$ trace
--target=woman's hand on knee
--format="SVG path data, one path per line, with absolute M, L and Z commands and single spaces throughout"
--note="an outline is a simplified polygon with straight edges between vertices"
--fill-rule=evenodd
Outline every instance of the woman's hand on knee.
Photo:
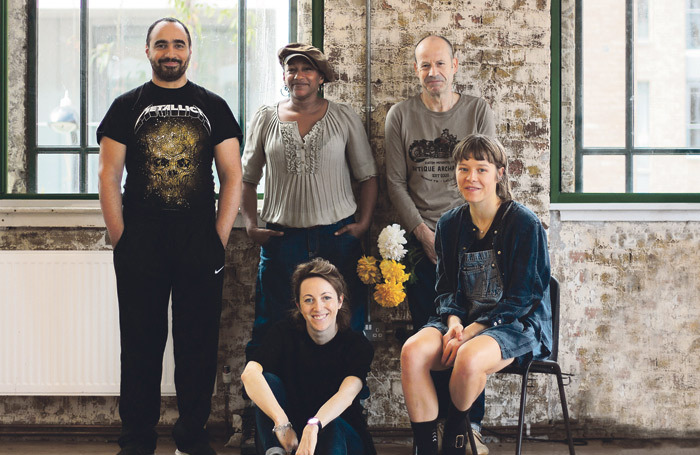
M 296 455 L 314 455 L 315 448 L 317 444 L 318 431 L 318 426 L 314 425 L 307 425 L 304 429 L 302 433 L 302 437 L 299 443 L 297 448 Z
M 463 333 L 464 327 L 460 324 L 455 324 L 449 328 L 443 337 L 443 353 L 441 359 L 441 363 L 446 366 L 452 366 L 456 358 L 457 352 L 462 345 L 467 341 L 467 337 Z
M 464 327 L 460 324 L 455 324 L 449 328 L 447 332 L 443 336 L 443 351 L 447 346 L 448 342 L 456 338 L 460 341 L 462 340 Z
M 299 446 L 299 442 L 295 430 L 291 427 L 287 427 L 282 430 L 278 431 L 274 433 L 281 445 L 287 453 L 290 453 Z

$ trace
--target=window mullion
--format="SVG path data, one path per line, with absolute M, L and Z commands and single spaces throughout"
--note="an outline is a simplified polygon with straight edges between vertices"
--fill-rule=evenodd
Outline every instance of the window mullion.
M 80 10 L 80 127 L 80 135 L 79 142 L 80 146 L 79 167 L 79 193 L 87 193 L 87 170 L 88 122 L 88 45 L 89 22 L 88 0 L 81 0 Z
M 323 51 L 324 45 L 324 0 L 312 0 L 312 45 Z
M 246 119 L 246 53 L 247 35 L 247 0 L 239 0 L 238 5 L 239 10 L 238 15 L 238 63 L 239 95 L 239 119 Z M 246 128 L 245 121 L 241 121 L 240 125 L 244 138 L 246 133 Z
M 27 110 L 27 136 L 26 140 L 27 158 L 27 189 L 29 193 L 36 193 L 37 187 L 37 179 L 36 175 L 38 155 L 37 126 L 38 92 L 37 88 L 38 80 L 37 74 L 38 62 L 38 49 L 37 2 L 30 2 L 28 9 L 28 24 L 33 24 L 27 35 L 28 60 L 27 63 L 27 89 L 26 98 L 29 102 L 30 106 Z
M 583 26 L 582 22 L 583 0 L 576 0 L 575 7 L 575 110 L 575 130 L 574 165 L 575 193 L 583 192 L 583 127 L 582 129 L 583 110 Z
M 298 25 L 297 0 L 289 0 L 289 16 L 290 20 L 289 29 L 289 42 L 297 42 L 297 37 L 298 31 L 297 33 Z
M 626 13 L 625 17 L 626 25 L 626 99 L 625 126 L 626 130 L 625 139 L 625 147 L 626 151 L 625 162 L 625 193 L 633 193 L 634 183 L 633 169 L 634 141 L 634 57 L 634 0 L 626 0 Z

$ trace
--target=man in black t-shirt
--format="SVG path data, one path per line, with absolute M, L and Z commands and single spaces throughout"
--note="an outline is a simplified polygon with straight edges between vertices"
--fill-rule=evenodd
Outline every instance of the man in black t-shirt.
M 147 455 L 155 452 L 157 435 L 154 429 L 160 417 L 160 388 L 163 352 L 168 332 L 168 305 L 172 293 L 172 324 L 176 370 L 175 377 L 179 416 L 172 433 L 180 454 L 209 455 L 217 453 L 210 447 L 204 427 L 209 416 L 216 373 L 218 338 L 226 244 L 238 210 L 241 191 L 240 128 L 223 98 L 187 80 L 186 73 L 192 52 L 190 34 L 185 25 L 173 18 L 164 18 L 155 22 L 147 31 L 146 52 L 152 67 L 152 80 L 118 97 L 113 103 L 97 130 L 97 139 L 100 146 L 99 184 L 100 204 L 113 247 L 120 315 L 121 355 L 121 385 L 119 411 L 122 422 L 119 455 Z M 220 183 L 218 211 L 215 206 L 214 180 L 212 164 L 215 160 Z M 123 197 L 120 187 L 125 166 L 127 174 Z

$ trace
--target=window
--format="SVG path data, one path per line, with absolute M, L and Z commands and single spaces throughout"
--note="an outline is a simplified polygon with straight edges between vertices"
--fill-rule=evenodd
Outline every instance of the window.
M 687 39 L 688 43 L 687 45 L 689 49 L 700 49 L 700 0 L 688 0 L 688 14 Z
M 187 78 L 222 96 L 228 103 L 242 127 L 259 106 L 279 99 L 283 81 L 275 51 L 288 42 L 296 40 L 296 0 L 200 0 L 196 1 L 166 0 L 141 1 L 137 0 L 39 0 L 29 10 L 27 45 L 29 58 L 27 80 L 27 124 L 26 153 L 18 158 L 7 155 L 3 178 L 7 181 L 10 174 L 23 176 L 26 181 L 1 192 L 36 194 L 93 194 L 97 192 L 97 168 L 99 148 L 95 136 L 95 130 L 115 97 L 149 80 L 151 72 L 144 50 L 147 27 L 156 19 L 166 16 L 177 17 L 187 24 L 192 35 L 193 51 Z M 3 0 L 3 16 L 7 11 Z
M 636 5 L 637 11 L 636 34 L 636 39 L 639 41 L 645 41 L 649 40 L 649 0 L 638 0 Z
M 700 201 L 700 124 L 700 0 L 674 0 L 661 2 L 644 0 L 559 0 L 552 3 L 553 31 L 552 79 L 553 83 L 552 136 L 553 165 L 560 169 L 552 172 L 552 202 L 621 202 Z
M 688 131 L 688 141 L 690 146 L 700 148 L 700 80 L 689 87 L 689 112 L 688 116 L 689 120 Z

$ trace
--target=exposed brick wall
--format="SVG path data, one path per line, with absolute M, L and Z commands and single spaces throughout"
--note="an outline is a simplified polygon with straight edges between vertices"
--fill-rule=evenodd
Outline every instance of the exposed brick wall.
M 27 68 L 27 37 L 25 32 L 27 18 L 25 1 L 10 1 L 8 7 L 8 29 L 7 33 L 8 39 L 13 45 L 9 47 L 7 67 L 8 71 L 8 124 L 8 175 L 8 192 L 26 192 L 27 187 L 26 162 L 26 138 L 25 117 L 26 113 L 23 101 L 26 95 L 25 80 Z
M 486 98 L 495 112 L 498 134 L 512 157 L 509 168 L 516 197 L 534 210 L 548 223 L 549 177 L 549 2 L 439 1 L 417 1 L 385 0 L 372 2 L 371 17 L 372 120 L 370 140 L 382 173 L 379 201 L 372 239 L 383 226 L 398 219 L 387 196 L 384 178 L 384 122 L 387 111 L 393 104 L 418 92 L 420 86 L 413 67 L 415 43 L 429 33 L 441 34 L 452 41 L 460 67 L 455 79 L 456 89 L 461 92 Z M 324 45 L 326 52 L 340 74 L 340 81 L 327 86 L 326 97 L 349 104 L 364 116 L 366 69 L 366 14 L 364 1 L 326 0 Z M 391 335 L 385 343 L 377 346 L 375 367 L 370 385 L 373 391 L 369 401 L 369 424 L 384 426 L 408 426 L 408 420 L 402 398 L 398 357 L 401 348 Z M 493 380 L 488 391 L 487 421 L 491 423 L 510 423 L 517 418 L 517 386 L 512 380 Z M 407 310 L 401 307 L 394 310 L 374 309 L 374 317 L 385 322 L 409 318 Z M 550 413 L 545 400 L 532 395 L 534 421 L 547 421 Z

